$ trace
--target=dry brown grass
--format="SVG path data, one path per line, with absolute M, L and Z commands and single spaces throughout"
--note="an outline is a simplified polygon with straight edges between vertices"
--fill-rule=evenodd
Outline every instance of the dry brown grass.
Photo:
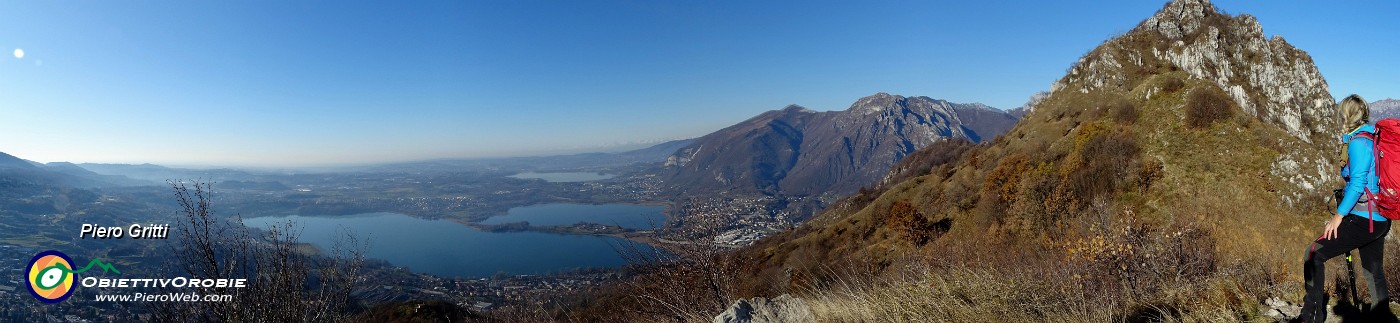
M 991 318 L 1006 322 L 1063 322 L 1110 321 L 1113 316 L 1093 308 L 1076 307 L 1083 304 L 1067 304 L 1059 300 L 1082 295 L 1068 295 L 1073 292 L 1052 285 L 1019 283 L 1027 277 L 1009 276 L 1005 273 L 982 269 L 958 268 L 945 270 L 917 272 L 910 275 L 888 280 L 840 280 L 808 296 L 807 302 L 817 320 L 825 322 L 966 322 L 985 321 Z
M 883 275 L 831 273 L 829 280 L 806 289 L 804 295 L 817 320 L 825 322 L 975 322 L 991 320 L 1010 322 L 1195 322 L 1240 321 L 1256 316 L 1256 299 L 1275 290 L 1265 269 L 1243 263 L 1221 264 L 1214 249 L 1214 238 L 1204 229 L 1188 223 L 1160 227 L 1131 220 L 1121 220 L 1105 227 L 1091 230 L 1086 237 L 1070 240 L 1055 250 L 1006 250 L 1011 246 L 996 244 L 949 247 L 918 262 Z

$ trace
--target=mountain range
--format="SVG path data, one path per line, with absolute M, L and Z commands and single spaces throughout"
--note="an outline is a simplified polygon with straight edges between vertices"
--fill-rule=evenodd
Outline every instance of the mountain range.
M 1387 99 L 1377 101 L 1369 103 L 1368 105 L 1371 111 L 1370 113 L 1371 120 L 1377 120 L 1385 118 L 1400 118 L 1400 100 L 1392 99 L 1387 98 Z
M 911 97 L 880 93 L 856 100 L 847 110 L 819 112 L 795 105 L 763 113 L 744 121 L 696 139 L 669 156 L 659 172 L 666 184 L 681 195 L 700 195 L 717 192 L 775 195 L 804 195 L 830 198 L 847 195 L 878 180 L 888 169 L 908 154 L 936 142 L 948 140 L 967 140 L 975 142 L 992 139 L 1008 130 L 1018 120 L 1012 114 L 980 104 L 961 104 L 919 96 Z
M 72 163 L 62 162 L 40 163 L 22 159 L 5 153 L 0 152 L 0 181 L 15 182 L 22 182 L 48 186 L 86 188 L 149 185 L 154 183 L 134 179 L 118 175 L 107 175 L 96 173 Z

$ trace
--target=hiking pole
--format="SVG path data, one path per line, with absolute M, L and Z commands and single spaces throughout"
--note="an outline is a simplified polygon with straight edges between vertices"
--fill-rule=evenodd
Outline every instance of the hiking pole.
M 1353 254 L 1352 252 L 1348 251 L 1344 258 L 1346 263 L 1347 276 L 1350 286 L 1350 290 L 1352 303 L 1359 308 L 1361 305 L 1356 282 L 1356 273 L 1354 269 Z

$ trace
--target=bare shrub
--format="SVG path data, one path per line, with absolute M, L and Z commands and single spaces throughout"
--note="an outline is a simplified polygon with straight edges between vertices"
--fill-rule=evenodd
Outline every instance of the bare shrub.
M 730 301 L 737 299 L 736 275 L 741 269 L 726 247 L 712 242 L 712 238 L 722 231 L 723 226 L 718 223 L 702 223 L 695 225 L 701 233 L 695 239 L 665 243 L 666 249 L 646 249 L 634 244 L 625 244 L 618 250 L 629 264 L 625 268 L 627 278 L 623 283 L 627 293 L 638 305 L 619 310 L 626 312 L 617 315 L 631 320 L 688 322 L 693 321 L 707 321 L 728 306 Z
M 1225 120 L 1233 117 L 1236 113 L 1232 100 L 1218 87 L 1214 86 L 1198 87 L 1188 95 L 1186 102 L 1186 115 L 1185 122 L 1188 127 L 1198 129 L 1209 127 L 1213 123 L 1220 120 Z
M 1205 227 L 1186 222 L 1160 227 L 1138 222 L 1128 214 L 1109 226 L 1093 225 L 1087 235 L 1064 244 L 1071 277 L 1097 295 L 1113 298 L 1112 302 L 1140 306 L 1154 306 L 1157 310 L 1179 308 L 1178 304 L 1163 304 L 1157 297 L 1174 289 L 1191 286 L 1216 273 L 1219 260 L 1215 250 L 1216 241 Z M 1175 314 L 1158 311 L 1144 315 L 1169 316 Z M 1132 311 L 1141 311 L 1145 308 L 1137 308 Z
M 1123 129 L 1116 131 L 1105 130 L 1083 133 L 1076 156 L 1071 156 L 1060 170 L 1062 177 L 1054 191 L 1046 200 L 1045 205 L 1051 216 L 1060 218 L 1077 213 L 1097 197 L 1111 194 L 1117 186 L 1135 170 L 1128 166 L 1140 157 L 1140 149 L 1132 134 Z
M 1110 104 L 1111 113 L 1114 120 L 1120 123 L 1131 124 L 1136 122 L 1140 115 L 1138 108 L 1134 102 L 1126 98 L 1119 97 Z
M 184 215 L 174 227 L 173 254 L 177 256 L 171 264 L 172 274 L 201 279 L 223 278 L 248 280 L 245 288 L 219 287 L 191 287 L 183 289 L 168 288 L 165 293 L 179 292 L 203 295 L 232 295 L 228 302 L 155 302 L 151 310 L 158 321 L 339 322 L 349 320 L 348 311 L 352 305 L 350 293 L 360 279 L 359 272 L 364 260 L 361 245 L 349 234 L 324 256 L 318 257 L 309 254 L 301 248 L 291 222 L 269 228 L 262 235 L 255 235 L 236 217 L 232 220 L 215 217 L 212 205 L 212 192 L 210 183 L 195 182 L 188 187 L 183 181 L 170 183 Z
M 1170 93 L 1178 91 L 1185 87 L 1185 82 L 1181 78 L 1174 75 L 1168 75 L 1162 80 L 1161 85 L 1161 91 Z

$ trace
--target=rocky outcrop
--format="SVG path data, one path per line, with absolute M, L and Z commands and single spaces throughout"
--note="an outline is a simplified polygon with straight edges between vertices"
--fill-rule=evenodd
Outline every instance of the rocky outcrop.
M 1334 142 L 1341 131 L 1333 116 L 1335 103 L 1326 82 L 1307 53 L 1292 46 L 1279 36 L 1267 38 L 1256 18 L 1249 15 L 1230 16 L 1220 12 L 1207 0 L 1177 0 L 1166 4 L 1163 9 L 1141 23 L 1129 33 L 1109 41 L 1087 54 L 1074 65 L 1066 76 L 1052 85 L 1052 96 L 1061 91 L 1077 91 L 1083 93 L 1104 89 L 1117 92 L 1127 92 L 1153 74 L 1172 71 L 1184 71 L 1192 77 L 1214 83 L 1227 93 L 1242 113 L 1280 127 L 1290 135 L 1317 149 L 1286 149 L 1275 162 L 1271 175 L 1280 177 L 1298 189 L 1282 195 L 1283 202 L 1291 206 L 1304 198 L 1304 193 L 1329 191 L 1332 170 L 1337 168 L 1330 155 L 1318 153 L 1333 149 L 1321 147 Z M 1285 144 L 1286 140 L 1278 139 L 1279 144 Z
M 1381 312 L 1364 312 L 1348 304 L 1342 305 L 1328 305 L 1326 311 L 1329 314 L 1325 322 L 1330 323 L 1353 322 L 1397 322 L 1396 318 Z M 1266 299 L 1259 307 L 1259 312 L 1265 318 L 1271 319 L 1277 322 L 1287 322 L 1299 316 L 1301 312 L 1302 306 L 1281 299 L 1277 297 Z M 1400 304 L 1391 301 L 1388 305 L 1394 311 Z
M 1206 26 L 1200 41 L 1188 46 L 1155 52 L 1154 55 L 1173 62 L 1195 77 L 1213 81 L 1228 92 L 1244 112 L 1262 117 L 1281 125 L 1291 134 L 1306 141 L 1319 133 L 1328 133 L 1326 108 L 1332 103 L 1327 85 L 1307 54 L 1291 46 L 1281 36 L 1266 40 L 1261 27 L 1253 16 L 1241 15 L 1224 26 Z M 1163 35 L 1177 34 L 1158 28 Z
M 725 311 L 714 318 L 713 323 L 797 323 L 814 322 L 815 320 L 806 304 L 801 299 L 785 294 L 770 300 L 760 297 L 738 300 Z
M 1008 111 L 1009 114 L 1019 119 L 1034 111 L 1034 107 L 1046 98 L 1051 93 L 1046 91 L 1040 91 L 1029 97 L 1027 102 L 1020 107 Z
M 1305 141 L 1312 141 L 1317 135 L 1330 136 L 1332 121 L 1329 108 L 1333 103 L 1327 84 L 1306 52 L 1293 47 L 1280 36 L 1266 38 L 1262 28 L 1255 17 L 1246 14 L 1232 17 L 1222 14 L 1207 0 L 1182 0 L 1169 3 L 1164 9 L 1139 25 L 1135 31 L 1153 32 L 1170 40 L 1173 45 L 1164 49 L 1152 51 L 1154 58 L 1166 60 L 1197 78 L 1212 81 L 1228 92 L 1244 112 L 1278 124 L 1291 134 Z
M 1276 297 L 1274 297 L 1263 302 L 1260 306 L 1260 312 L 1264 316 L 1279 321 L 1285 321 L 1299 316 L 1301 312 L 1301 305 L 1293 304 Z

